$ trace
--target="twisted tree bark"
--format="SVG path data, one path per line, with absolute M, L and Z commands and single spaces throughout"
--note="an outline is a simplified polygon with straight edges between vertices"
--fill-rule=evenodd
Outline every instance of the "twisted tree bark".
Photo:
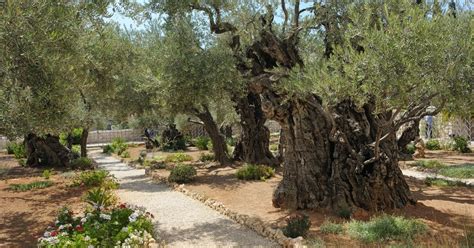
M 45 137 L 40 137 L 34 134 L 28 134 L 25 138 L 25 144 L 27 156 L 27 160 L 26 164 L 33 167 L 42 166 L 49 166 L 58 167 L 65 166 L 69 165 L 69 161 L 72 157 L 71 151 L 62 145 L 59 141 L 59 137 L 50 135 L 48 135 Z
M 233 155 L 234 159 L 254 164 L 264 164 L 274 166 L 280 163 L 273 155 L 269 149 L 270 132 L 265 125 L 266 119 L 261 107 L 261 100 L 259 95 L 252 93 L 248 93 L 246 97 L 241 98 L 237 100 L 236 110 L 240 117 L 240 123 L 242 131 L 241 135 L 236 145 Z

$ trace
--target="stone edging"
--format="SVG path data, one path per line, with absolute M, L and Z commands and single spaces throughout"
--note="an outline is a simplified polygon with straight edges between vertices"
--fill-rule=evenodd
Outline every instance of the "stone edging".
M 294 248 L 303 247 L 302 242 L 304 238 L 300 237 L 294 239 L 286 237 L 280 229 L 275 229 L 268 226 L 261 220 L 259 218 L 251 217 L 247 215 L 242 215 L 230 210 L 221 203 L 222 202 L 217 201 L 199 193 L 193 192 L 186 188 L 184 184 L 179 184 L 170 182 L 164 177 L 157 175 L 153 175 L 151 170 L 147 168 L 145 171 L 145 175 L 149 176 L 158 181 L 167 185 L 171 188 L 205 204 L 207 206 L 211 208 L 228 217 L 236 222 L 245 226 L 253 230 L 260 235 L 275 241 L 279 244 L 286 248 Z

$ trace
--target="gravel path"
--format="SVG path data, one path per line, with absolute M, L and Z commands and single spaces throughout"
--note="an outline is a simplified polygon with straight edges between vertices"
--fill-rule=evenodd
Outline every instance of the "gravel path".
M 447 180 L 452 181 L 460 181 L 467 184 L 468 185 L 474 185 L 474 179 L 461 179 L 448 177 L 437 174 L 436 173 L 424 172 L 411 169 L 402 169 L 402 173 L 406 176 L 415 178 L 421 180 L 423 180 L 427 178 L 427 177 L 438 178 Z
M 260 236 L 251 230 L 237 223 L 209 208 L 200 202 L 170 189 L 166 185 L 154 183 L 144 174 L 144 170 L 131 168 L 117 159 L 106 155 L 97 150 L 90 152 L 90 157 L 96 161 L 100 167 L 110 171 L 120 182 L 120 189 L 116 191 L 122 201 L 132 204 L 139 205 L 144 207 L 155 216 L 156 221 L 155 226 L 160 237 L 166 241 L 168 247 L 265 247 L 279 247 L 276 243 Z

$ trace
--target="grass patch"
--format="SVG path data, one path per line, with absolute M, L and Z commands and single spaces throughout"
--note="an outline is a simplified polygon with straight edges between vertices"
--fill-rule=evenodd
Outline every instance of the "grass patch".
M 53 185 L 53 182 L 48 180 L 49 181 L 38 181 L 30 183 L 24 184 L 12 184 L 8 187 L 12 190 L 15 191 L 20 191 L 22 192 L 31 190 L 36 189 L 40 189 L 49 187 Z
M 469 186 L 465 183 L 460 181 L 453 181 L 440 178 L 427 177 L 424 182 L 427 186 L 431 186 L 448 187 L 465 187 Z
M 320 227 L 321 232 L 325 234 L 339 234 L 344 232 L 344 228 L 342 224 L 335 223 L 331 221 L 325 221 Z
M 178 153 L 169 155 L 165 158 L 165 162 L 169 162 L 178 163 L 188 161 L 192 161 L 192 156 L 188 155 L 190 154 L 181 153 Z
M 444 176 L 456 178 L 460 178 L 465 179 L 470 178 L 474 178 L 474 164 L 461 164 L 463 165 L 455 166 L 451 166 L 443 168 L 440 169 L 438 173 Z
M 438 169 L 445 168 L 446 166 L 445 164 L 440 162 L 436 160 L 419 160 L 415 162 L 415 166 L 418 167 L 428 169 Z
M 237 170 L 236 174 L 237 178 L 243 180 L 264 180 L 270 178 L 274 175 L 275 171 L 274 169 L 268 166 L 263 165 L 259 165 L 247 164 Z
M 400 216 L 382 215 L 383 216 L 376 217 L 367 222 L 359 221 L 351 221 L 348 225 L 348 234 L 352 237 L 367 242 L 373 242 L 389 240 L 401 240 L 408 241 L 413 239 L 416 235 L 425 233 L 427 230 L 427 226 L 419 220 L 405 218 Z
M 204 162 L 214 161 L 215 159 L 215 158 L 214 154 L 210 153 L 209 154 L 203 153 L 201 153 L 199 159 L 199 161 Z

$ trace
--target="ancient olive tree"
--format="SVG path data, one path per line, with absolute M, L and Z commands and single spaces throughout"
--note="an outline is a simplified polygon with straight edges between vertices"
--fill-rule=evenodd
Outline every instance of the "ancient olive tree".
M 443 14 L 434 15 L 430 5 L 416 4 L 409 1 L 388 1 L 384 3 L 373 1 L 365 1 L 346 4 L 329 1 L 316 2 L 312 4 L 282 0 L 268 6 L 259 1 L 245 1 L 240 6 L 224 1 L 179 1 L 178 5 L 171 1 L 155 1 L 157 5 L 170 10 L 183 9 L 206 15 L 208 19 L 207 25 L 213 33 L 226 37 L 236 59 L 235 67 L 239 70 L 251 92 L 260 96 L 263 111 L 267 117 L 279 122 L 285 134 L 284 165 L 284 177 L 274 194 L 273 204 L 277 207 L 304 208 L 330 207 L 335 208 L 358 207 L 371 210 L 377 210 L 402 207 L 413 200 L 408 187 L 398 166 L 398 151 L 396 133 L 404 124 L 438 112 L 452 96 L 472 96 L 472 92 L 463 91 L 463 85 L 472 82 L 472 54 L 469 45 L 471 14 L 457 13 L 457 18 Z
M 154 86 L 158 92 L 157 98 L 170 113 L 181 113 L 195 115 L 204 126 L 212 142 L 213 151 L 217 160 L 222 164 L 229 164 L 230 160 L 225 140 L 212 114 L 213 106 L 227 104 L 229 97 L 228 92 L 236 92 L 240 86 L 239 76 L 233 66 L 232 55 L 229 48 L 220 46 L 215 39 L 207 33 L 195 28 L 196 24 L 186 15 L 177 15 L 169 17 L 165 28 L 166 32 L 159 45 L 153 52 L 161 56 L 155 61 L 156 73 L 159 83 Z

